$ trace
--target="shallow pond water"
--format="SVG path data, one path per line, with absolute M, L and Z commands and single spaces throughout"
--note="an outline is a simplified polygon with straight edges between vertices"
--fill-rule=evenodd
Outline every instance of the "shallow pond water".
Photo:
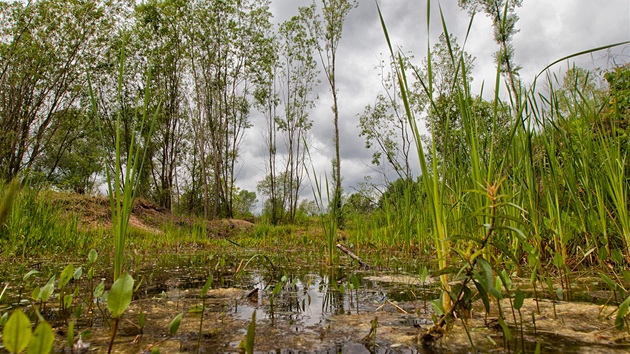
M 433 314 L 430 300 L 437 298 L 440 292 L 430 278 L 424 283 L 413 274 L 347 269 L 316 269 L 305 266 L 277 267 L 269 268 L 252 264 L 243 270 L 242 265 L 217 262 L 207 255 L 169 256 L 137 268 L 133 278 L 142 282 L 120 324 L 113 351 L 119 353 L 147 353 L 152 348 L 159 348 L 161 352 L 240 353 L 239 344 L 244 338 L 252 315 L 256 311 L 255 353 L 327 353 L 421 353 L 534 352 L 539 341 L 543 353 L 615 353 L 629 350 L 627 333 L 614 330 L 614 307 L 584 302 L 560 302 L 526 299 L 520 314 L 512 311 L 508 298 L 500 304 L 514 339 L 505 342 L 503 331 L 496 323 L 497 313 L 484 314 L 481 304 L 475 303 L 466 328 L 456 320 L 451 330 L 432 347 L 424 347 L 418 343 L 418 336 L 431 327 Z M 80 339 L 90 353 L 106 353 L 110 335 L 110 324 L 100 311 L 106 304 L 97 303 L 90 313 L 69 318 L 76 320 L 75 333 L 90 329 L 91 335 Z M 576 281 L 576 293 L 595 294 L 602 300 L 610 296 L 594 278 L 583 278 L 582 283 Z M 63 343 L 67 326 L 55 313 L 52 299 L 47 318 L 54 324 L 58 343 Z M 177 335 L 168 338 L 169 323 L 179 313 L 184 313 Z M 200 296 L 201 289 L 209 274 L 213 275 L 213 286 L 203 300 Z M 18 281 L 13 278 L 9 291 L 15 300 Z M 147 318 L 142 329 L 138 325 L 140 313 Z M 519 286 L 519 279 L 513 279 L 514 286 Z M 471 346 L 467 330 L 475 346 Z M 9 311 L 10 303 L 2 311 Z

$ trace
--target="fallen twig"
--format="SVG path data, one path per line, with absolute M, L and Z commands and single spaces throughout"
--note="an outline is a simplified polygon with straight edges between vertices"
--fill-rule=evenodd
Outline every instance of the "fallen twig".
M 357 261 L 360 265 L 362 267 L 366 269 L 372 269 L 373 267 L 366 263 L 346 247 L 343 245 L 338 243 L 336 246 L 338 248 L 343 252 L 349 256 L 351 258 Z

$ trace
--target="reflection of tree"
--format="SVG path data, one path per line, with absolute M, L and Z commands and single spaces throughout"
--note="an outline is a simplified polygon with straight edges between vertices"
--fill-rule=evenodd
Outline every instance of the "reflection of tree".
M 344 306 L 344 295 L 340 289 L 337 281 L 336 272 L 335 268 L 331 269 L 329 274 L 322 276 L 322 282 L 320 286 L 320 291 L 324 293 L 324 298 L 322 304 L 322 315 L 327 314 L 337 315 L 345 313 Z

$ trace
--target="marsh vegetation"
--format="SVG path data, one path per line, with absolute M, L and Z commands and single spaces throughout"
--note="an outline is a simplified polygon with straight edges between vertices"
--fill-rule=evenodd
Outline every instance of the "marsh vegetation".
M 450 32 L 441 10 L 427 6 L 427 23 L 440 17 L 442 32 L 437 43 L 427 42 L 428 56 L 419 62 L 396 49 L 381 11 L 379 20 L 390 52 L 381 67 L 384 92 L 360 116 L 361 135 L 374 153 L 372 162 L 396 176 L 385 187 L 367 184 L 354 193 L 343 193 L 339 145 L 335 60 L 345 18 L 358 4 L 344 0 L 314 2 L 274 30 L 267 1 L 212 1 L 150 0 L 133 6 L 108 2 L 43 0 L 30 2 L 1 2 L 0 83 L 0 313 L 3 352 L 238 352 L 389 353 L 458 352 L 611 352 L 629 347 L 630 219 L 628 199 L 630 110 L 630 65 L 591 71 L 570 65 L 560 78 L 549 69 L 576 56 L 629 44 L 614 43 L 563 58 L 543 69 L 531 84 L 521 80 L 511 39 L 517 30 L 519 0 L 459 1 L 464 10 L 491 18 L 496 42 L 496 81 L 486 92 L 470 92 L 474 59 L 465 50 L 469 33 L 461 34 L 462 43 Z M 330 177 L 315 170 L 309 162 L 309 111 L 318 101 L 313 89 L 321 69 L 332 91 L 335 146 Z M 261 212 L 254 216 L 255 193 L 236 187 L 242 139 L 255 109 L 266 118 L 260 149 L 266 150 L 265 173 L 257 190 L 265 198 Z M 312 184 L 313 199 L 299 199 L 306 184 Z M 95 196 L 100 182 L 108 197 Z

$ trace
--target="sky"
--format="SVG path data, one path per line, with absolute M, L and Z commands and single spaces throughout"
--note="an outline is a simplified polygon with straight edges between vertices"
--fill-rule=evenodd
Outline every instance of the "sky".
M 537 74 L 549 64 L 568 55 L 614 43 L 630 40 L 630 0 L 524 0 L 522 7 L 517 9 L 519 31 L 514 37 L 515 63 L 522 67 L 520 74 L 524 85 L 529 86 Z M 383 89 L 376 68 L 382 56 L 386 59 L 388 51 L 374 0 L 359 0 L 359 6 L 351 11 L 346 19 L 337 55 L 337 82 L 339 90 L 341 174 L 344 193 L 353 193 L 366 176 L 372 176 L 374 182 L 382 181 L 379 174 L 371 164 L 372 151 L 366 149 L 364 138 L 359 136 L 359 116 L 368 104 L 373 104 L 376 96 Z M 393 46 L 415 55 L 414 63 L 419 65 L 425 56 L 428 40 L 432 46 L 443 31 L 439 11 L 440 5 L 449 31 L 462 41 L 471 22 L 468 13 L 460 9 L 455 0 L 431 1 L 430 28 L 427 32 L 427 0 L 380 0 L 379 3 Z M 319 99 L 309 115 L 313 122 L 310 147 L 313 168 L 320 178 L 331 173 L 331 160 L 334 155 L 333 132 L 332 98 L 328 84 L 322 75 L 321 82 L 316 88 Z M 492 97 L 496 70 L 493 54 L 498 48 L 494 41 L 491 21 L 483 14 L 476 14 L 465 50 L 475 58 L 472 87 L 473 93 L 479 93 L 483 84 L 486 98 Z M 241 188 L 256 192 L 256 185 L 265 175 L 266 149 L 262 149 L 264 118 L 255 114 L 252 118 L 253 127 L 249 129 L 244 139 L 236 184 Z M 572 59 L 571 63 L 587 69 L 607 68 L 630 62 L 630 46 L 626 45 Z M 300 0 L 272 0 L 271 9 L 276 25 L 297 14 L 299 6 L 309 5 L 312 1 Z M 565 61 L 550 69 L 561 76 L 570 64 Z M 302 197 L 312 199 L 312 188 L 308 184 L 301 193 Z M 501 87 L 500 96 L 507 100 L 506 90 Z M 263 198 L 259 195 L 259 208 Z

